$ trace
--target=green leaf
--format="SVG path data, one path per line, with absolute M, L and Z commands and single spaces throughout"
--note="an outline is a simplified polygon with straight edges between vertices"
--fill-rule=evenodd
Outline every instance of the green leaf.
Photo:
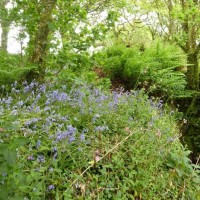
M 11 165 L 15 162 L 17 158 L 17 154 L 16 151 L 7 149 L 5 149 L 3 153 L 4 157 L 4 158 L 7 162 L 10 166 Z
M 15 146 L 20 147 L 18 146 L 23 146 L 29 142 L 29 139 L 25 137 L 19 137 L 15 139 L 14 138 L 13 142 Z
M 0 194 L 0 200 L 4 200 L 8 198 L 8 192 L 6 186 L 1 186 L 0 191 L 1 196 Z

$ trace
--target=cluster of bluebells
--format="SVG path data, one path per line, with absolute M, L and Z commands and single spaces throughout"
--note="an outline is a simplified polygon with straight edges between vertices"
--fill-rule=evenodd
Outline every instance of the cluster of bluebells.
M 114 91 L 109 94 L 102 91 L 96 88 L 86 85 L 76 88 L 72 88 L 68 93 L 64 90 L 67 88 L 63 86 L 54 90 L 54 85 L 50 83 L 48 87 L 44 84 L 39 84 L 34 81 L 30 84 L 25 81 L 23 83 L 23 87 L 20 88 L 16 82 L 12 86 L 12 93 L 0 97 L 0 109 L 2 115 L 4 114 L 5 110 L 13 115 L 19 115 L 23 113 L 25 117 L 23 127 L 30 130 L 30 132 L 39 127 L 48 132 L 52 126 L 56 126 L 55 135 L 54 139 L 58 142 L 62 140 L 67 139 L 70 143 L 76 139 L 76 132 L 82 130 L 77 130 L 70 122 L 70 113 L 60 114 L 60 108 L 64 109 L 70 107 L 71 109 L 76 108 L 81 115 L 89 115 L 93 116 L 91 121 L 95 126 L 93 131 L 99 131 L 103 132 L 110 128 L 106 125 L 96 123 L 100 117 L 109 114 L 109 112 L 117 112 L 120 106 L 130 105 L 131 106 L 139 94 L 139 91 L 134 91 L 130 93 L 126 92 L 122 89 L 117 92 Z M 156 102 L 150 99 L 149 102 L 152 109 L 161 109 L 163 105 L 163 101 Z M 45 113 L 46 119 L 40 117 L 41 113 Z M 150 121 L 151 127 L 154 123 L 154 117 Z M 131 115 L 128 119 L 133 119 Z M 83 132 L 81 137 L 83 139 Z M 23 95 L 18 95 L 19 93 Z M 65 127 L 67 123 L 67 127 Z
M 68 138 L 69 143 L 73 142 L 75 140 L 76 128 L 75 129 L 72 125 L 68 125 L 66 131 L 64 131 L 56 133 L 56 141 L 60 141 L 65 139 Z
M 84 85 L 67 90 L 66 86 L 55 87 L 53 84 L 39 84 L 35 81 L 31 83 L 24 82 L 22 87 L 16 83 L 12 85 L 12 93 L 8 93 L 0 96 L 0 117 L 6 120 L 4 116 L 8 116 L 13 117 L 11 122 L 20 134 L 30 139 L 30 143 L 23 146 L 27 150 L 19 151 L 18 155 L 20 158 L 20 153 L 26 153 L 25 159 L 27 163 L 27 168 L 31 166 L 36 172 L 40 173 L 40 167 L 48 165 L 47 173 L 52 174 L 55 170 L 53 163 L 59 163 L 61 166 L 63 161 L 58 159 L 64 159 L 71 156 L 67 155 L 68 148 L 74 148 L 73 152 L 77 151 L 78 158 L 85 159 L 81 157 L 86 155 L 87 160 L 89 156 L 84 150 L 89 148 L 93 141 L 95 142 L 99 140 L 99 136 L 108 137 L 110 133 L 119 132 L 121 128 L 138 126 L 141 120 L 146 121 L 146 126 L 150 129 L 157 125 L 160 116 L 154 113 L 162 113 L 163 101 L 156 102 L 151 99 L 149 101 L 145 100 L 139 91 L 126 92 L 122 90 L 110 92 L 106 92 L 88 85 Z M 50 193 L 54 191 L 57 186 L 53 181 L 46 184 L 46 191 Z M 166 134 L 172 130 L 164 128 L 159 130 L 159 134 Z M 166 137 L 169 143 L 174 141 L 174 137 Z M 120 118 L 120 123 L 116 122 L 117 118 Z M 2 143 L 5 139 L 0 137 Z M 142 112 L 141 111 L 141 105 L 143 105 Z M 143 119 L 142 114 L 145 116 Z

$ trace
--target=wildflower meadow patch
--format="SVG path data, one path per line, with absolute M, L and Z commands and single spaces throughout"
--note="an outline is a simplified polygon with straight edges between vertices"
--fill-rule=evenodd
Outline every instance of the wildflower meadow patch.
M 23 87 L 13 83 L 10 93 L 3 88 L 0 98 L 0 199 L 58 199 L 175 199 L 199 199 L 199 179 L 195 168 L 187 157 L 189 153 L 181 144 L 179 140 L 179 132 L 176 126 L 174 116 L 170 110 L 164 109 L 163 102 L 153 100 L 141 91 L 123 92 L 125 91 L 113 92 L 104 91 L 89 85 L 81 85 L 69 88 L 51 83 L 47 85 L 34 82 L 30 83 L 24 82 Z

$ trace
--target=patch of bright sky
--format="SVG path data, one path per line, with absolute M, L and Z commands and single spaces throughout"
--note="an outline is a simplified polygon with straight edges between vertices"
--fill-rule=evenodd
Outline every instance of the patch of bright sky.
M 19 42 L 19 40 L 18 40 L 21 29 L 21 27 L 13 25 L 11 25 L 10 30 L 8 36 L 8 40 L 7 49 L 9 53 L 17 54 L 18 53 L 23 53 L 23 47 L 27 45 L 29 38 L 28 40 L 28 35 L 26 38 L 25 37 L 23 41 Z M 10 2 L 7 3 L 6 7 L 9 11 L 12 7 L 13 9 L 13 4 L 11 0 Z M 0 42 L 1 40 L 2 29 L 0 25 L 0 27 Z
M 22 40 L 18 39 L 21 37 L 19 37 L 20 33 L 23 33 L 22 27 L 13 25 L 11 25 L 11 27 L 10 31 L 8 35 L 8 52 L 15 54 L 18 53 L 24 53 L 23 49 L 27 46 L 29 39 L 28 33 L 27 35 L 25 32 L 25 38 L 21 39 Z

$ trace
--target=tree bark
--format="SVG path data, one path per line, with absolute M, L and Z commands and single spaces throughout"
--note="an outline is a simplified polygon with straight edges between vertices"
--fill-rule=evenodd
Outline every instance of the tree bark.
M 49 25 L 52 21 L 52 14 L 54 7 L 56 4 L 57 0 L 42 0 L 41 5 L 42 3 L 43 8 L 38 25 L 37 31 L 35 36 L 35 40 L 32 55 L 31 53 L 30 60 L 31 62 L 37 65 L 39 71 L 40 77 L 40 78 L 44 78 L 45 72 L 45 58 L 48 47 L 48 38 L 50 31 Z
M 3 51 L 7 52 L 8 36 L 8 35 L 10 28 L 10 23 L 8 11 L 6 8 L 6 4 L 10 1 L 8 0 L 3 0 L 0 4 L 2 10 L 1 13 L 0 19 L 2 31 L 1 38 L 1 47 L 0 47 Z
M 2 33 L 1 36 L 1 50 L 5 51 L 6 53 L 7 51 L 8 37 L 8 35 L 10 27 L 9 26 L 11 25 L 3 20 L 1 22 Z
M 181 47 L 188 56 L 187 63 L 188 64 L 187 71 L 187 77 L 188 89 L 197 90 L 199 90 L 199 73 L 198 58 L 199 48 L 196 42 L 198 37 L 198 31 L 200 28 L 195 22 L 198 18 L 197 14 L 196 13 L 190 14 L 188 14 L 188 11 L 193 7 L 198 6 L 198 2 L 195 0 L 193 0 L 193 4 L 189 4 L 189 2 L 184 0 L 181 0 L 182 11 L 185 15 L 185 17 L 182 23 L 182 29 L 186 37 L 186 40 L 184 45 L 180 44 Z
M 199 90 L 199 73 L 198 58 L 198 54 L 194 52 L 195 53 L 189 53 L 188 56 L 188 60 L 187 75 L 188 89 Z

